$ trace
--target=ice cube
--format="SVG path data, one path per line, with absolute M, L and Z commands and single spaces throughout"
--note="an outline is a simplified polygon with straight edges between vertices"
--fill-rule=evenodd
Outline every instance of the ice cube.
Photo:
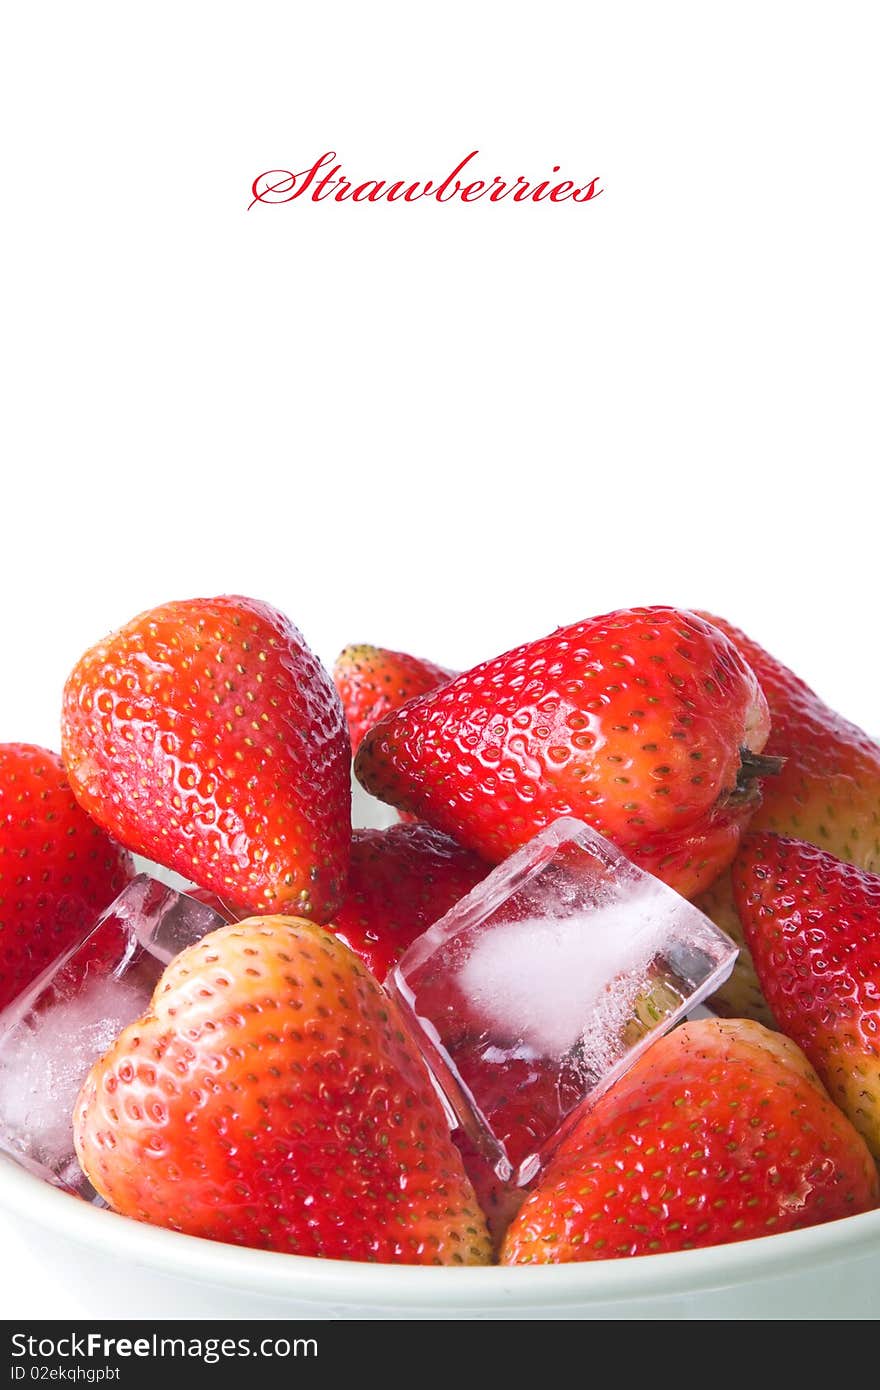
M 447 1099 L 472 1145 L 489 1161 L 499 1181 L 520 1187 L 532 1180 L 563 1133 L 575 1110 L 589 1097 L 596 1098 L 654 1040 L 716 989 L 732 970 L 737 946 L 691 903 L 625 858 L 612 844 L 578 820 L 563 817 L 515 853 L 411 945 L 385 984 L 402 1006 Z
M 162 970 L 175 954 L 225 922 L 223 917 L 208 906 L 142 873 L 132 881 L 83 939 L 56 960 L 29 989 L 0 1014 L 0 1148 L 49 1181 L 95 1201 L 95 1193 L 78 1167 L 73 1147 L 72 1115 L 76 1097 L 90 1067 L 110 1046 L 123 1027 L 144 1012 Z

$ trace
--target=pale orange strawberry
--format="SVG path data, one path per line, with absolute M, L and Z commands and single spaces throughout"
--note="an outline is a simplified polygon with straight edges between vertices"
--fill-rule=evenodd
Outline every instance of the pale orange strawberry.
M 662 1038 L 577 1122 L 509 1227 L 500 1261 L 510 1264 L 599 1260 L 716 1245 L 800 1228 L 869 1210 L 878 1202 L 878 1174 L 863 1140 L 829 1097 L 801 1052 L 791 1041 L 750 1021 L 701 1020 L 688 1023 Z
M 758 678 L 770 707 L 771 729 L 764 753 L 785 759 L 779 774 L 763 782 L 762 801 L 750 822 L 750 829 L 768 829 L 816 844 L 836 856 L 869 870 L 880 870 L 880 746 L 862 730 L 831 709 L 801 679 L 733 625 L 713 615 L 704 615 L 733 641 Z M 714 1010 L 725 1015 L 753 1017 L 772 1026 L 773 1016 L 756 976 L 733 900 L 729 873 L 724 875 L 699 899 L 699 906 L 743 947 L 735 971 L 710 1002 Z
M 214 1240 L 306 1255 L 394 1263 L 480 1264 L 491 1257 L 487 1230 L 424 1063 L 409 1039 L 395 1005 L 349 949 L 330 933 L 302 919 L 270 916 L 224 926 L 174 958 L 157 985 L 149 1013 L 125 1029 L 107 1055 L 93 1067 L 76 1105 L 74 1127 L 78 1158 L 94 1187 L 118 1213 Z
M 733 869 L 734 897 L 761 985 L 781 1028 L 802 1047 L 834 1098 L 862 1134 L 875 1156 L 880 1159 L 880 877 L 844 862 L 813 845 L 768 832 L 749 834 Z

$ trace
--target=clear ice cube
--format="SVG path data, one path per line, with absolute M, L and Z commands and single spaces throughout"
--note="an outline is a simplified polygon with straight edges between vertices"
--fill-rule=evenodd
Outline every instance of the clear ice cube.
M 213 908 L 143 873 L 135 877 L 82 940 L 59 957 L 18 999 L 0 1014 L 0 1148 L 45 1179 L 90 1200 L 98 1200 L 74 1157 L 72 1118 L 76 1097 L 90 1067 L 112 1044 L 120 1030 L 144 1012 L 163 968 L 178 952 L 224 923 L 225 918 Z
M 716 989 L 732 970 L 737 946 L 692 904 L 622 855 L 612 844 L 580 821 L 563 817 L 500 865 L 411 946 L 385 983 L 398 1000 L 466 1137 L 504 1185 L 523 1186 L 532 1180 L 582 1103 L 607 1088 L 656 1039 Z

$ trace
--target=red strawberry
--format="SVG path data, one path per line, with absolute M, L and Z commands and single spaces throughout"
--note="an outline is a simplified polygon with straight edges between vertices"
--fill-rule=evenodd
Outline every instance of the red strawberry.
M 93 1067 L 77 1103 L 74 1119 L 77 1154 L 92 1183 L 116 1211 L 137 1219 L 217 1240 L 304 1255 L 402 1263 L 439 1264 L 487 1263 L 488 1235 L 425 1065 L 405 1033 L 396 1007 L 342 942 L 313 924 L 293 918 L 263 917 L 225 926 L 183 952 L 168 966 L 155 991 L 149 1013 L 125 1029 L 108 1054 Z
M 718 618 L 705 616 L 729 636 L 743 657 L 753 669 L 766 695 L 771 716 L 771 731 L 764 752 L 785 759 L 779 774 L 767 782 L 751 828 L 769 829 L 815 843 L 840 858 L 870 870 L 880 869 L 880 747 L 873 738 L 828 707 L 800 678 L 735 627 Z
M 873 871 L 880 870 L 880 748 L 872 738 L 828 707 L 800 678 L 730 623 L 707 614 L 707 619 L 724 631 L 753 669 L 767 698 L 771 717 L 771 731 L 764 752 L 785 759 L 781 772 L 764 784 L 762 801 L 749 828 L 767 828 L 811 842 L 841 858 Z M 716 1010 L 733 1016 L 744 1014 L 772 1024 L 772 1015 L 760 990 L 748 951 L 743 950 L 732 975 L 711 1002 Z M 724 875 L 708 892 L 699 905 L 742 945 L 742 930 L 734 907 L 729 876 Z
M 143 614 L 84 654 L 66 684 L 63 714 L 63 755 L 75 796 L 94 819 L 128 847 L 173 869 L 232 904 L 267 911 L 290 906 L 324 921 L 333 913 L 344 893 L 350 830 L 349 742 L 338 696 L 329 677 L 290 622 L 270 606 L 248 598 L 222 597 L 171 603 Z
M 780 1027 L 802 1047 L 834 1097 L 864 1137 L 875 1156 L 880 1158 L 880 876 L 863 871 L 812 845 L 763 831 L 747 838 L 734 868 L 733 883 L 735 900 L 761 984 Z
M 6 1007 L 46 967 L 91 927 L 99 914 L 121 892 L 133 872 L 130 857 L 90 820 L 74 799 L 59 755 L 27 743 L 0 744 L 0 1008 Z
M 341 698 L 348 723 L 353 750 L 357 750 L 366 732 L 387 713 L 398 708 L 412 698 L 447 683 L 455 673 L 431 662 L 404 653 L 364 644 L 347 646 L 340 654 L 334 666 L 333 677 Z
M 753 1022 L 706 1019 L 688 1023 L 659 1040 L 576 1124 L 510 1226 L 502 1251 L 502 1264 L 551 1263 L 612 1258 L 721 1244 L 817 1224 L 871 1209 L 878 1201 L 878 1174 L 862 1139 L 832 1103 L 795 1044 Z
M 725 636 L 696 615 L 668 607 L 625 610 L 571 626 L 468 671 L 441 689 L 418 698 L 383 719 L 365 737 L 356 760 L 356 774 L 369 792 L 438 826 L 494 863 L 560 816 L 572 814 L 588 822 L 644 866 L 689 895 L 706 885 L 732 860 L 743 824 L 757 804 L 753 778 L 773 768 L 758 757 L 769 728 L 766 702 L 750 669 Z
M 385 830 L 357 830 L 353 832 L 348 892 L 345 902 L 335 915 L 330 928 L 361 958 L 376 977 L 383 980 L 412 941 L 487 875 L 490 866 L 442 833 L 424 824 L 394 826 Z

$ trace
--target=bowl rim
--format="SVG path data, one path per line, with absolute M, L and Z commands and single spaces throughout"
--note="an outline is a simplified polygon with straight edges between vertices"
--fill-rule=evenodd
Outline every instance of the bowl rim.
M 880 1209 L 797 1231 L 695 1250 L 592 1262 L 537 1266 L 441 1267 L 361 1263 L 284 1254 L 228 1245 L 144 1224 L 93 1206 L 41 1179 L 0 1153 L 0 1205 L 14 1219 L 24 1220 L 96 1253 L 185 1280 L 303 1304 L 347 1306 L 422 1311 L 438 1308 L 494 1310 L 618 1303 L 693 1295 L 783 1276 L 831 1268 L 839 1262 L 880 1254 Z

